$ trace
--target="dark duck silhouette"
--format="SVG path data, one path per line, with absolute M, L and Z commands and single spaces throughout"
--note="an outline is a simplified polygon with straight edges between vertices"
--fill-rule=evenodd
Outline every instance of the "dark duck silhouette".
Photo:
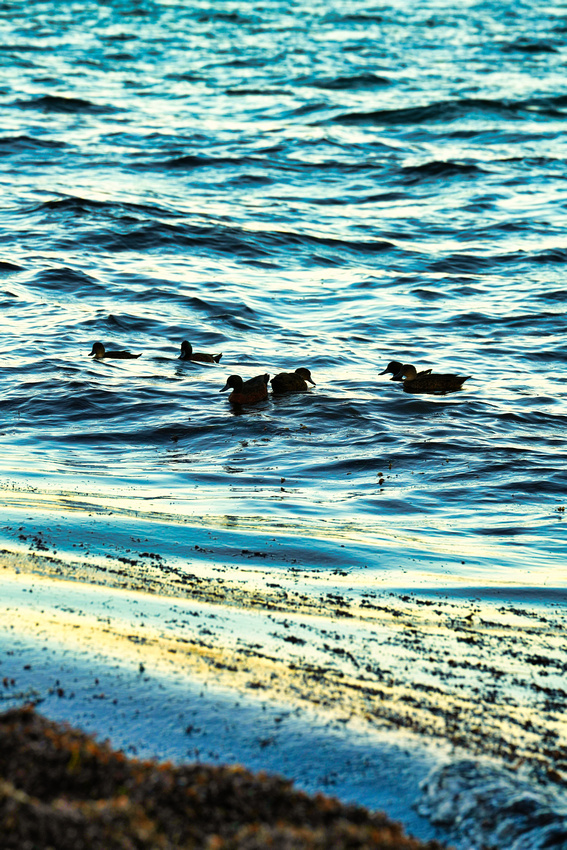
M 378 374 L 383 375 L 389 373 L 393 374 L 390 380 L 402 381 L 402 378 L 398 375 L 404 367 L 404 364 L 399 361 L 391 361 L 383 371 Z M 432 370 L 428 369 L 418 373 L 418 377 L 419 376 L 430 374 Z
M 186 360 L 190 360 L 196 362 L 219 363 L 223 353 L 215 354 L 193 352 L 192 346 L 190 342 L 184 340 L 181 344 L 181 353 L 179 359 Z
M 107 351 L 101 342 L 95 342 L 89 355 L 90 356 L 94 355 L 94 359 L 100 360 L 101 359 L 136 359 L 140 357 L 140 354 L 133 354 L 129 351 L 123 350 Z
M 304 367 L 300 367 L 292 373 L 286 372 L 280 373 L 273 378 L 270 382 L 274 393 L 279 394 L 290 392 L 300 392 L 308 390 L 308 382 L 314 386 L 316 385 L 311 376 L 310 370 Z
M 232 389 L 228 399 L 231 404 L 236 405 L 247 405 L 254 404 L 267 398 L 268 394 L 267 387 L 269 379 L 269 374 L 263 374 L 244 381 L 239 375 L 231 375 L 227 380 L 226 385 L 219 391 L 222 392 Z
M 453 374 L 437 374 L 429 372 L 427 373 L 418 373 L 413 365 L 407 365 L 403 366 L 399 373 L 394 376 L 394 380 L 403 380 L 403 388 L 405 392 L 416 393 L 443 394 L 456 391 L 461 389 L 463 383 L 472 376 L 463 377 Z

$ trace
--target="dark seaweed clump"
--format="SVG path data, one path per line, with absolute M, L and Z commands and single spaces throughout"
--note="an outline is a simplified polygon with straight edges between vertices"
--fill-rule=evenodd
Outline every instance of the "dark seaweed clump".
M 385 816 L 320 795 L 310 796 L 293 789 L 292 783 L 280 777 L 249 773 L 245 768 L 159 763 L 132 759 L 80 731 L 46 720 L 30 706 L 0 714 L 0 832 L 3 850 L 38 850 L 42 848 L 105 850 L 175 850 L 202 848 L 209 850 L 258 850 L 268 847 L 278 850 L 342 848 L 384 850 L 440 850 L 438 842 L 423 843 L 403 835 L 401 827 Z

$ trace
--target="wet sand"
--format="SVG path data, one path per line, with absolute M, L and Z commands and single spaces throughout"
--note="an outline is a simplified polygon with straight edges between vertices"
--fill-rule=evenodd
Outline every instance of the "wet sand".
M 136 755 L 217 763 L 241 762 L 245 767 L 283 773 L 307 791 L 329 790 L 341 799 L 383 809 L 423 840 L 449 837 L 414 811 L 420 785 L 432 768 L 467 756 L 521 771 L 540 785 L 561 790 L 567 780 L 567 731 L 564 719 L 564 635 L 566 610 L 562 591 L 539 592 L 536 600 L 523 588 L 520 601 L 514 601 L 514 588 L 453 588 L 451 597 L 447 592 L 378 590 L 352 593 L 340 576 L 325 581 L 307 571 L 287 571 L 275 580 L 273 572 L 216 570 L 206 577 L 161 570 L 159 558 L 126 564 L 108 559 L 102 569 L 93 563 L 73 564 L 73 582 L 69 562 L 41 552 L 26 556 L 5 552 L 0 570 L 3 605 L 0 615 L 2 705 L 9 707 L 33 700 L 51 718 L 70 721 Z

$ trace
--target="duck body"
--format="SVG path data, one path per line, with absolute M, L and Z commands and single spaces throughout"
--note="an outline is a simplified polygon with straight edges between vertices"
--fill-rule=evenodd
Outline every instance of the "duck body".
M 297 369 L 292 373 L 285 372 L 277 374 L 270 382 L 274 393 L 279 394 L 290 392 L 301 392 L 309 389 L 307 381 L 315 387 L 315 383 L 312 379 L 311 374 L 309 369 L 302 367 Z
M 403 380 L 401 376 L 400 378 L 400 373 L 404 366 L 400 361 L 391 361 L 383 371 L 378 374 L 383 375 L 389 373 L 393 374 L 390 380 L 400 381 Z M 431 374 L 432 369 L 428 369 L 421 372 L 417 373 L 417 377 Z
M 94 359 L 100 360 L 103 359 L 136 359 L 140 357 L 140 354 L 133 354 L 130 352 L 125 350 L 109 351 L 106 350 L 104 345 L 100 342 L 95 342 L 89 355 L 90 356 L 94 355 Z
M 463 383 L 472 376 L 463 377 L 453 374 L 437 374 L 429 372 L 427 373 L 417 373 L 415 367 L 411 365 L 404 365 L 394 379 L 403 381 L 403 388 L 406 393 L 416 393 L 443 394 L 456 391 L 461 389 Z
M 226 385 L 219 391 L 222 392 L 232 389 L 228 399 L 231 404 L 236 405 L 247 405 L 254 404 L 267 398 L 268 394 L 267 388 L 269 379 L 269 374 L 263 374 L 244 381 L 241 376 L 235 375 L 231 375 L 227 380 Z
M 191 343 L 185 340 L 181 344 L 181 353 L 179 359 L 186 360 L 190 360 L 196 362 L 219 363 L 223 353 L 213 355 L 208 353 L 193 352 Z

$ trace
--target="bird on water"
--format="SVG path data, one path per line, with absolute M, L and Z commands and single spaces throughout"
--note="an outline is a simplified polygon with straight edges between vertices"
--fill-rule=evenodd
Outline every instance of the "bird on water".
M 136 359 L 140 357 L 140 354 L 133 354 L 130 352 L 125 350 L 107 351 L 102 342 L 95 342 L 89 355 L 90 356 L 94 355 L 94 359 L 100 360 L 103 359 Z
M 232 389 L 228 399 L 231 404 L 236 405 L 245 405 L 254 404 L 267 398 L 268 394 L 267 387 L 269 379 L 269 374 L 263 374 L 244 381 L 240 375 L 231 375 L 227 380 L 226 385 L 219 391 L 222 392 Z
M 203 353 L 193 351 L 191 343 L 185 340 L 181 344 L 181 352 L 179 359 L 197 362 L 219 363 L 222 356 L 222 353 L 217 354 Z
M 389 373 L 393 374 L 390 380 L 402 381 L 402 379 L 399 375 L 400 371 L 404 368 L 404 364 L 399 361 L 390 361 L 387 366 L 379 375 L 383 375 Z M 432 370 L 428 368 L 428 370 L 421 371 L 417 374 L 420 376 L 430 374 Z
M 404 392 L 418 393 L 443 394 L 456 391 L 461 389 L 463 383 L 472 376 L 463 377 L 458 375 L 452 374 L 418 373 L 413 365 L 405 364 L 398 374 L 394 376 L 394 380 L 402 380 Z
M 290 392 L 299 392 L 309 390 L 307 381 L 314 386 L 316 385 L 311 376 L 310 370 L 304 367 L 300 367 L 292 373 L 286 372 L 277 374 L 270 382 L 274 393 L 278 394 Z

